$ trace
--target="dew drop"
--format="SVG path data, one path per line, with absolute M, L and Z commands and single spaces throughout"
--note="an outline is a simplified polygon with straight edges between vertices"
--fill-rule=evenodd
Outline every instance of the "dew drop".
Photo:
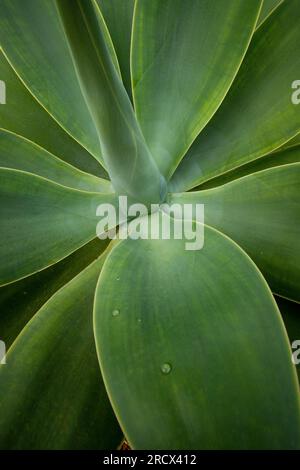
M 163 363 L 161 366 L 161 372 L 166 375 L 170 373 L 172 369 L 172 366 L 168 363 Z
M 120 279 L 120 277 L 117 277 L 116 280 L 119 281 Z
M 112 316 L 115 317 L 119 315 L 120 313 L 121 312 L 117 309 L 116 309 L 112 311 Z

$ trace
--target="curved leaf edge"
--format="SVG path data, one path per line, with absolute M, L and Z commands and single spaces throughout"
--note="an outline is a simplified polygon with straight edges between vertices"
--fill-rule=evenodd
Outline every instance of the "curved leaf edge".
M 107 171 L 102 161 L 100 162 L 98 158 L 94 155 L 69 132 L 54 116 L 50 113 L 37 97 L 35 96 L 27 85 L 20 76 L 10 60 L 4 49 L 0 46 L 0 49 L 8 63 L 11 68 L 20 82 L 25 87 L 27 91 L 31 96 L 48 115 L 66 134 L 82 148 L 91 155 L 104 170 Z
M 207 178 L 199 179 L 197 183 L 193 183 L 185 188 L 184 191 L 179 192 L 190 192 L 194 189 L 203 184 L 228 174 L 234 171 L 242 168 L 247 165 L 259 160 L 262 158 L 266 157 L 282 150 L 286 150 L 286 149 L 299 146 L 299 144 L 292 145 L 289 147 L 285 146 L 288 142 L 296 137 L 300 134 L 300 129 L 295 134 L 291 136 L 286 140 L 278 145 L 270 151 L 268 151 L 259 156 L 245 162 L 239 165 L 234 166 L 224 172 L 218 173 L 212 176 Z M 225 184 L 228 184 L 237 180 L 235 179 Z M 251 173 L 242 177 L 243 178 L 252 174 Z M 175 193 L 177 191 L 170 191 Z M 209 189 L 215 189 L 214 187 Z M 260 171 L 265 171 L 264 169 Z M 284 165 L 279 165 L 282 166 Z M 236 178 L 239 179 L 241 178 Z M 218 187 L 220 186 L 215 186 Z
M 281 165 L 277 165 L 272 167 L 266 168 L 262 170 L 255 172 L 250 173 L 246 175 L 239 177 L 220 185 L 206 189 L 201 189 L 201 185 L 199 185 L 199 190 L 195 190 L 198 186 L 193 187 L 189 190 L 176 192 L 177 191 L 171 191 L 167 194 L 183 194 L 187 192 L 190 194 L 191 193 L 197 193 L 197 194 L 210 191 L 214 191 L 222 188 L 228 185 L 230 185 L 239 182 L 244 179 L 252 176 L 261 174 L 263 172 L 270 171 L 274 169 L 282 168 L 290 166 L 299 165 L 300 165 L 300 162 L 296 162 L 292 163 L 289 163 Z M 295 145 L 296 148 L 299 145 Z M 266 154 L 268 155 L 263 155 L 266 156 L 271 154 Z M 227 171 L 223 174 L 228 173 Z M 201 184 L 204 183 L 203 181 Z M 224 174 L 220 175 L 221 176 Z
M 231 81 L 229 83 L 218 105 L 210 117 L 203 125 L 198 131 L 191 142 L 177 159 L 174 163 L 172 171 L 168 178 L 168 181 L 171 181 L 172 177 L 175 173 L 181 162 L 187 154 L 189 150 L 197 138 L 213 118 L 224 101 L 235 80 L 246 55 L 254 34 L 256 30 L 256 25 L 258 21 L 261 11 L 263 3 L 263 0 L 259 0 L 261 1 L 253 27 L 248 39 L 244 52 L 241 57 Z M 133 84 L 133 77 L 132 72 L 133 66 L 132 59 L 133 61 L 133 56 L 132 52 L 133 48 L 133 36 L 134 34 L 137 14 L 136 13 L 138 3 L 142 0 L 135 0 L 132 23 L 131 37 L 130 54 L 130 75 L 131 81 L 132 99 L 134 111 L 136 108 L 136 103 Z
M 64 259 L 96 238 L 94 234 L 87 240 L 81 244 L 71 251 L 66 253 L 66 254 L 53 262 L 48 263 L 47 265 L 40 269 L 34 271 L 26 275 L 17 278 L 5 283 L 0 283 L 0 287 L 3 287 L 26 278 L 32 275 L 42 271 L 47 268 L 54 265 L 58 262 Z M 21 170 L 12 169 L 10 168 L 0 167 L 0 171 L 2 170 L 10 172 L 17 172 L 22 174 L 29 175 L 35 178 L 38 178 L 47 182 L 47 184 L 52 184 L 63 188 L 68 191 L 72 191 L 80 193 L 84 195 L 99 196 L 100 194 L 105 195 L 105 193 L 93 192 L 84 191 L 74 188 L 70 188 L 62 185 L 51 180 L 51 181 L 41 176 L 37 175 Z M 110 194 L 115 194 L 114 192 Z
M 104 385 L 113 410 L 117 420 L 126 440 L 132 449 L 134 449 L 133 444 L 126 434 L 126 427 L 122 421 L 118 408 L 115 404 L 110 392 L 109 384 L 108 384 L 104 373 L 99 349 L 96 338 L 96 302 L 98 289 L 100 288 L 101 280 L 105 273 L 106 262 L 109 258 L 110 253 L 117 249 L 119 245 L 126 242 L 126 240 L 117 240 L 111 248 L 110 252 L 106 258 L 102 267 L 96 286 L 93 307 L 93 326 L 95 341 L 97 355 Z M 282 337 L 285 341 L 286 348 L 290 353 L 290 343 L 287 331 L 280 311 L 269 285 L 261 272 L 250 256 L 233 240 L 225 234 L 213 227 L 207 224 L 202 224 L 222 237 L 226 239 L 241 253 L 250 265 L 254 268 L 266 289 L 266 293 L 268 292 L 270 300 L 273 305 L 277 315 L 277 319 L 281 327 Z M 293 378 L 295 394 L 298 398 L 298 403 L 299 417 L 300 415 L 300 400 L 298 376 L 295 365 L 291 362 L 291 371 Z M 195 225 L 200 223 L 194 220 Z
M 95 179 L 99 180 L 99 183 L 109 186 L 111 183 L 110 181 L 80 169 L 68 162 L 63 160 L 58 156 L 43 147 L 37 143 L 33 141 L 22 135 L 5 128 L 0 127 L 0 133 L 3 132 L 15 136 L 21 140 L 25 142 L 30 144 L 37 149 L 39 149 L 47 154 L 57 162 L 64 166 L 69 168 L 76 172 L 78 176 L 80 175 L 91 177 L 95 180 Z M 19 170 L 15 167 L 14 170 L 19 171 L 24 171 L 25 173 L 29 173 L 35 176 L 39 176 L 48 181 L 58 184 L 67 188 L 75 189 L 79 190 L 77 188 L 66 186 L 53 180 L 51 180 L 43 176 L 23 170 Z M 88 192 L 92 192 L 82 189 L 78 191 Z M 106 194 L 101 191 L 98 192 L 101 194 Z M 108 193 L 113 193 L 113 191 L 108 191 Z M 0 166 L 0 168 L 5 168 L 7 167 Z M 1 141 L 1 133 L 0 135 L 0 143 Z
M 7 352 L 8 359 L 15 346 L 24 333 L 26 333 L 26 329 L 29 327 L 36 317 L 44 307 L 49 304 L 56 295 L 57 295 L 71 283 L 78 277 L 81 275 L 93 265 L 99 262 L 100 258 L 106 258 L 110 250 L 110 245 L 108 245 L 102 253 L 93 261 L 89 264 L 81 271 L 71 279 L 65 284 L 62 286 L 51 296 L 49 298 L 34 314 L 24 327 L 16 337 L 9 348 Z M 0 371 L 1 373 L 1 369 L 0 367 Z
M 278 4 L 274 6 L 258 25 L 256 29 L 256 31 L 263 25 L 266 20 L 268 20 L 268 19 L 276 10 L 285 0 L 280 0 Z M 259 21 L 259 18 L 258 19 Z

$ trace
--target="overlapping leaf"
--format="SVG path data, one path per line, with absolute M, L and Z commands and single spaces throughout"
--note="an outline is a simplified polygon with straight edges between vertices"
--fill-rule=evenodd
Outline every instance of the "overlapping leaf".
M 100 258 L 54 295 L 33 318 L 14 343 L 7 356 L 7 366 L 0 366 L 0 431 L 1 437 L 0 448 L 8 449 L 115 449 L 121 441 L 122 435 L 108 400 L 99 369 L 93 337 L 92 318 L 92 307 L 96 282 L 104 259 Z
M 299 304 L 277 296 L 276 301 L 280 310 L 290 341 L 292 348 L 293 356 L 293 360 L 297 363 L 295 364 L 296 368 L 299 382 L 300 382 L 300 341 L 299 343 L 300 335 L 300 325 Z
M 195 0 L 187 4 L 179 0 L 161 0 L 143 1 L 137 0 L 133 25 L 132 50 L 132 78 L 133 94 L 136 112 L 147 143 L 163 174 L 167 177 L 171 175 L 191 144 L 219 106 L 230 86 L 239 67 L 250 40 L 255 25 L 261 2 L 257 0 L 246 2 L 238 0 L 221 0 L 214 2 L 207 0 Z
M 81 171 L 56 157 L 52 154 L 30 141 L 10 132 L 4 131 L 0 129 L 0 167 L 10 168 L 24 171 L 35 174 L 68 187 L 93 192 L 112 193 L 113 189 L 109 181 L 97 177 Z
M 0 52 L 0 78 L 5 82 L 6 88 L 6 102 L 4 106 L 0 106 L 0 127 L 25 137 L 34 142 L 63 160 L 76 166 L 81 170 L 93 173 L 98 176 L 107 176 L 107 174 L 94 157 L 93 157 L 80 145 L 65 132 L 49 114 L 34 98 L 18 77 L 1 51 Z
M 226 183 L 234 180 L 244 176 L 252 174 L 262 170 L 270 168 L 287 164 L 300 162 L 300 147 L 295 142 L 295 146 L 292 141 L 296 141 L 296 139 L 292 139 L 290 146 L 287 144 L 281 149 L 240 167 L 235 170 L 231 171 L 213 179 L 206 182 L 201 185 L 199 189 L 207 189 L 222 185 Z
M 279 312 L 266 283 L 254 264 L 236 244 L 213 229 L 206 227 L 204 249 L 196 251 L 185 251 L 184 240 L 125 240 L 115 247 L 105 262 L 97 287 L 95 305 L 95 335 L 101 368 L 115 412 L 131 445 L 136 449 L 223 449 L 298 448 L 300 444 L 300 407 L 297 377 L 291 361 L 288 341 Z
M 7 355 L 7 366 L 0 366 L 0 447 L 7 449 L 108 449 L 118 446 L 122 434 L 110 405 L 96 359 L 91 314 L 96 283 L 100 272 L 94 307 L 94 328 L 99 360 L 114 411 L 133 448 L 290 449 L 300 448 L 300 409 L 299 390 L 286 331 L 269 288 L 259 270 L 242 249 L 250 255 L 277 294 L 299 301 L 300 261 L 300 181 L 298 108 L 291 102 L 292 82 L 300 77 L 300 62 L 298 53 L 300 9 L 298 0 L 266 0 L 260 12 L 261 0 L 194 0 L 188 3 L 175 0 L 2 0 L 0 23 L 0 76 L 7 84 L 7 104 L 0 107 L 0 167 L 0 200 L 0 284 L 14 283 L 0 288 L 0 337 L 10 345 L 21 331 Z M 140 202 L 158 202 L 165 197 L 166 179 L 173 175 L 169 190 L 182 191 L 198 185 L 218 188 L 183 194 L 170 194 L 169 202 L 205 203 L 205 238 L 202 250 L 185 251 L 186 240 L 124 240 L 90 265 L 104 245 L 94 240 L 97 222 L 96 209 L 101 202 L 117 204 L 109 183 L 66 164 L 70 162 L 82 170 L 103 175 L 96 159 L 107 167 L 116 190 Z M 278 299 L 291 341 L 297 336 L 296 303 Z M 133 95 L 137 120 L 132 106 L 129 58 L 131 41 Z M 253 32 L 258 27 L 242 64 Z
M 0 169 L 0 195 L 1 199 L 0 218 L 1 243 L 0 248 L 0 285 L 8 283 L 40 270 L 62 259 L 91 240 L 95 238 L 97 221 L 96 210 L 97 206 L 104 202 L 116 203 L 114 194 L 89 193 L 68 188 L 31 174 L 20 171 L 7 169 Z
M 116 51 L 121 71 L 122 78 L 128 94 L 131 98 L 131 85 L 130 62 L 130 48 L 131 42 L 132 20 L 135 0 L 96 0 L 102 12 L 107 25 Z
M 82 93 L 63 28 L 61 24 L 55 1 L 43 0 L 1 0 L 0 30 L 0 45 L 14 68 L 32 93 L 55 119 L 75 138 L 96 157 L 101 160 L 101 153 L 96 129 Z
M 235 240 L 251 257 L 262 271 L 274 292 L 295 300 L 300 300 L 299 293 L 300 271 L 300 195 L 299 191 L 300 183 L 300 162 L 276 167 L 255 173 L 210 190 L 177 194 L 170 197 L 170 202 L 191 203 L 204 203 L 205 223 L 217 228 Z
M 56 291 L 62 287 L 85 268 L 103 252 L 107 245 L 107 241 L 95 239 L 66 258 L 44 270 L 26 278 L 0 288 L 0 339 L 5 342 L 7 350 L 15 339 L 28 322 L 42 306 Z
M 265 21 L 268 17 L 274 10 L 276 8 L 285 0 L 263 0 L 263 2 L 259 18 L 257 23 L 257 27 L 259 27 L 263 21 Z
M 214 117 L 195 142 L 182 162 L 174 176 L 171 186 L 172 191 L 182 191 L 192 188 L 205 181 L 240 166 L 266 154 L 279 147 L 298 133 L 300 128 L 300 114 L 297 105 L 292 103 L 292 84 L 300 74 L 300 57 L 298 50 L 300 39 L 300 5 L 298 0 L 289 0 L 280 4 L 257 31 L 254 35 L 241 68 L 226 98 Z
M 291 139 L 279 149 L 281 149 L 293 147 L 300 146 L 300 133 L 298 133 L 295 137 Z
M 110 56 L 103 31 L 104 27 L 103 19 L 93 0 L 57 0 L 62 19 L 84 91 L 88 103 L 94 118 L 99 135 L 103 157 L 116 191 L 141 202 L 158 202 L 165 197 L 165 182 L 150 154 L 136 120 L 130 100 Z

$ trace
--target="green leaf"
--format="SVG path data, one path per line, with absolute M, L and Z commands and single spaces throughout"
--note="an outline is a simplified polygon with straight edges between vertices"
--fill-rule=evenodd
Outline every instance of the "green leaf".
M 299 304 L 283 298 L 277 296 L 276 301 L 281 313 L 292 347 L 294 342 L 295 341 L 299 341 L 292 350 L 296 354 L 296 358 L 299 362 L 300 354 L 296 352 L 300 350 L 300 342 L 299 344 L 300 337 L 300 325 Z M 296 366 L 298 378 L 300 384 L 300 361 Z
M 3 50 L 13 67 L 32 93 L 54 119 L 99 160 L 102 161 L 97 132 L 80 87 L 75 66 L 73 64 L 63 28 L 61 24 L 55 1 L 43 0 L 1 0 L 0 30 L 0 43 Z
M 204 191 L 175 194 L 170 196 L 170 203 L 204 203 L 204 219 L 207 224 L 217 228 L 235 240 L 251 257 L 261 270 L 275 293 L 296 300 L 300 300 L 299 286 L 300 278 L 300 196 L 299 192 L 300 182 L 300 163 L 294 163 L 268 169 L 236 180 L 223 186 Z
M 292 84 L 300 75 L 300 57 L 298 50 L 300 39 L 300 5 L 298 0 L 291 0 L 282 3 L 257 31 L 254 36 L 243 63 L 232 87 L 222 105 L 212 120 L 198 138 L 179 167 L 170 186 L 171 191 L 183 191 L 196 186 L 201 183 L 269 153 L 282 145 L 298 133 L 300 129 L 300 118 L 299 107 L 292 103 Z
M 2 241 L 0 248 L 0 285 L 17 280 L 51 265 L 65 257 L 91 240 L 96 237 L 96 225 L 99 220 L 96 216 L 96 207 L 102 203 L 116 203 L 114 194 L 105 194 L 84 192 L 62 186 L 35 175 L 16 170 L 6 169 L 0 169 L 0 196 L 1 200 L 0 215 L 0 237 Z
M 131 88 L 130 61 L 130 50 L 131 40 L 132 20 L 135 0 L 97 0 L 98 5 L 99 5 L 108 28 L 115 48 L 119 63 L 124 84 L 128 94 L 131 98 L 132 93 Z
M 126 240 L 119 243 L 108 256 L 98 282 L 95 299 L 94 324 L 97 349 L 102 372 L 113 407 L 122 428 L 131 446 L 136 449 L 269 449 L 296 448 L 300 447 L 300 407 L 297 377 L 292 365 L 287 337 L 277 307 L 266 283 L 254 264 L 237 245 L 225 236 L 209 227 L 205 227 L 205 240 L 203 250 L 185 251 L 185 240 Z
M 162 0 L 143 1 L 137 0 L 133 23 L 132 52 L 132 85 L 136 113 L 146 140 L 151 152 L 165 177 L 170 177 L 191 144 L 215 112 L 224 98 L 241 63 L 254 29 L 261 1 L 255 0 L 246 2 L 234 0 L 221 0 L 214 2 L 207 0 L 192 0 L 187 3 L 180 0 Z
M 268 16 L 274 12 L 274 10 L 285 0 L 263 0 L 263 2 L 259 18 L 257 23 L 257 27 L 259 27 L 262 23 L 262 22 L 266 20 Z
M 68 187 L 93 192 L 112 193 L 113 189 L 109 181 L 97 177 L 81 171 L 56 157 L 52 154 L 30 141 L 18 135 L 0 129 L 0 166 L 3 167 L 21 170 L 35 174 Z
M 208 189 L 225 184 L 226 183 L 247 175 L 255 173 L 262 170 L 291 163 L 295 163 L 300 162 L 300 146 L 293 146 L 291 142 L 291 147 L 285 146 L 281 149 L 251 162 L 225 174 L 210 180 L 202 184 L 198 189 Z
M 279 150 L 287 148 L 295 147 L 300 145 L 300 133 L 298 133 L 295 137 L 291 139 L 279 149 L 277 150 L 281 151 Z
M 92 313 L 94 293 L 97 280 L 103 261 L 101 257 L 55 294 L 41 309 L 28 324 L 14 343 L 7 355 L 7 364 L 0 367 L 0 448 L 5 449 L 115 449 L 121 441 L 122 435 L 108 400 L 100 372 L 94 344 L 92 321 Z
M 34 98 L 18 77 L 8 62 L 0 49 L 0 76 L 6 85 L 6 102 L 5 106 L 0 106 L 0 127 L 25 137 L 67 162 L 76 166 L 81 170 L 93 173 L 98 176 L 102 176 L 107 177 L 107 174 L 94 157 L 66 133 Z
M 166 190 L 164 179 L 160 174 L 146 146 L 144 139 L 137 123 L 131 103 L 119 75 L 118 75 L 109 55 L 105 36 L 103 32 L 103 19 L 93 0 L 56 0 L 81 81 L 81 85 L 94 118 L 98 130 L 102 153 L 114 187 L 118 193 L 129 196 L 140 202 L 155 203 L 164 198 Z
M 101 241 L 97 238 L 59 262 L 40 272 L 16 282 L 0 288 L 0 339 L 5 342 L 7 349 L 32 317 L 53 294 L 78 274 L 89 264 L 97 258 L 103 252 L 107 245 L 107 241 Z

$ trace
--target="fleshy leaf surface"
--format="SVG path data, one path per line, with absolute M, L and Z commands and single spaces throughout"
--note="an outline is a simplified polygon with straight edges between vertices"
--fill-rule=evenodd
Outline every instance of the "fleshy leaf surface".
M 96 237 L 96 227 L 99 219 L 96 215 L 96 210 L 99 204 L 106 203 L 115 204 L 115 194 L 90 193 L 68 188 L 34 175 L 17 170 L 5 169 L 0 169 L 0 196 L 1 200 L 0 215 L 0 230 L 2 242 L 0 246 L 0 285 L 14 281 L 40 270 L 57 262 Z
M 1 0 L 0 30 L 0 44 L 11 64 L 25 84 L 43 106 L 61 125 L 68 132 L 98 159 L 102 162 L 101 151 L 95 126 L 81 90 L 66 38 L 57 9 L 55 0 Z
M 0 49 L 0 78 L 4 81 L 6 89 L 6 101 L 5 106 L 0 106 L 0 128 L 13 132 L 26 138 L 37 144 L 56 156 L 84 171 L 92 173 L 98 176 L 103 176 L 107 178 L 107 174 L 98 161 L 67 133 L 63 129 L 37 101 L 18 77 Z
M 299 191 L 300 183 L 300 163 L 293 163 L 261 171 L 209 190 L 176 194 L 170 197 L 170 202 L 179 203 L 204 204 L 204 219 L 206 223 L 225 233 L 238 243 L 251 257 L 264 274 L 274 293 L 296 300 L 300 300 L 299 286 L 300 280 L 300 195 Z
M 21 331 L 47 300 L 56 292 L 84 269 L 99 256 L 105 249 L 107 245 L 107 241 L 95 239 L 64 259 L 50 267 L 32 275 L 8 285 L 0 287 L 0 339 L 5 342 L 7 350 Z
M 286 145 L 281 149 L 256 160 L 240 167 L 232 171 L 208 181 L 200 185 L 199 189 L 209 189 L 214 187 L 219 186 L 244 176 L 252 174 L 262 170 L 278 166 L 294 163 L 300 162 L 300 148 L 295 141 L 295 145 L 291 142 L 290 146 Z
M 122 434 L 110 405 L 100 373 L 93 337 L 92 312 L 95 287 L 103 261 L 103 256 L 87 268 L 61 289 L 44 305 L 23 330 L 7 354 L 7 364 L 0 366 L 0 448 L 7 449 L 115 449 L 121 441 Z
M 298 0 L 290 0 L 282 3 L 255 33 L 235 81 L 221 106 L 213 118 L 196 140 L 183 160 L 177 170 L 170 185 L 170 191 L 178 192 L 190 189 L 214 177 L 218 176 L 265 155 L 278 148 L 297 134 L 300 128 L 300 118 L 299 107 L 292 102 L 293 91 L 292 85 L 300 75 L 300 56 L 298 52 L 300 40 L 300 4 Z
M 111 193 L 114 192 L 111 184 L 109 181 L 84 172 L 67 163 L 30 141 L 13 133 L 5 131 L 0 129 L 0 167 L 10 168 L 24 171 L 41 176 L 47 179 L 68 187 L 91 192 Z
M 135 449 L 256 449 L 298 448 L 300 444 L 300 414 L 298 384 L 296 372 L 292 364 L 287 336 L 277 306 L 265 281 L 250 258 L 232 241 L 210 227 L 205 227 L 205 240 L 203 250 L 185 252 L 185 240 L 172 240 L 128 239 L 121 242 L 112 250 L 105 263 L 98 282 L 95 299 L 94 324 L 97 349 L 103 377 L 116 415 L 131 446 Z
M 287 299 L 280 297 L 276 296 L 276 301 L 280 310 L 290 341 L 292 349 L 293 357 L 297 372 L 298 376 L 299 383 L 300 385 L 300 308 L 299 303 L 293 302 Z
M 261 4 L 261 0 L 253 0 L 246 2 L 239 0 L 192 0 L 187 3 L 181 0 L 158 0 L 144 1 L 137 0 L 134 12 L 131 62 L 133 97 L 137 116 L 147 143 L 161 171 L 166 178 L 170 177 L 194 140 L 213 115 L 223 100 L 238 70 L 252 35 Z
M 121 71 L 122 78 L 128 94 L 131 98 L 131 85 L 130 62 L 130 52 L 131 40 L 132 22 L 135 0 L 96 0 L 102 12 L 115 48 Z
M 135 202 L 152 203 L 159 203 L 166 195 L 166 184 L 155 163 L 148 149 L 136 119 L 132 105 L 118 73 L 111 59 L 108 49 L 105 35 L 103 31 L 105 26 L 103 18 L 97 5 L 93 0 L 57 0 L 57 3 L 80 79 L 83 90 L 97 128 L 103 157 L 114 187 L 119 194 L 131 197 Z

